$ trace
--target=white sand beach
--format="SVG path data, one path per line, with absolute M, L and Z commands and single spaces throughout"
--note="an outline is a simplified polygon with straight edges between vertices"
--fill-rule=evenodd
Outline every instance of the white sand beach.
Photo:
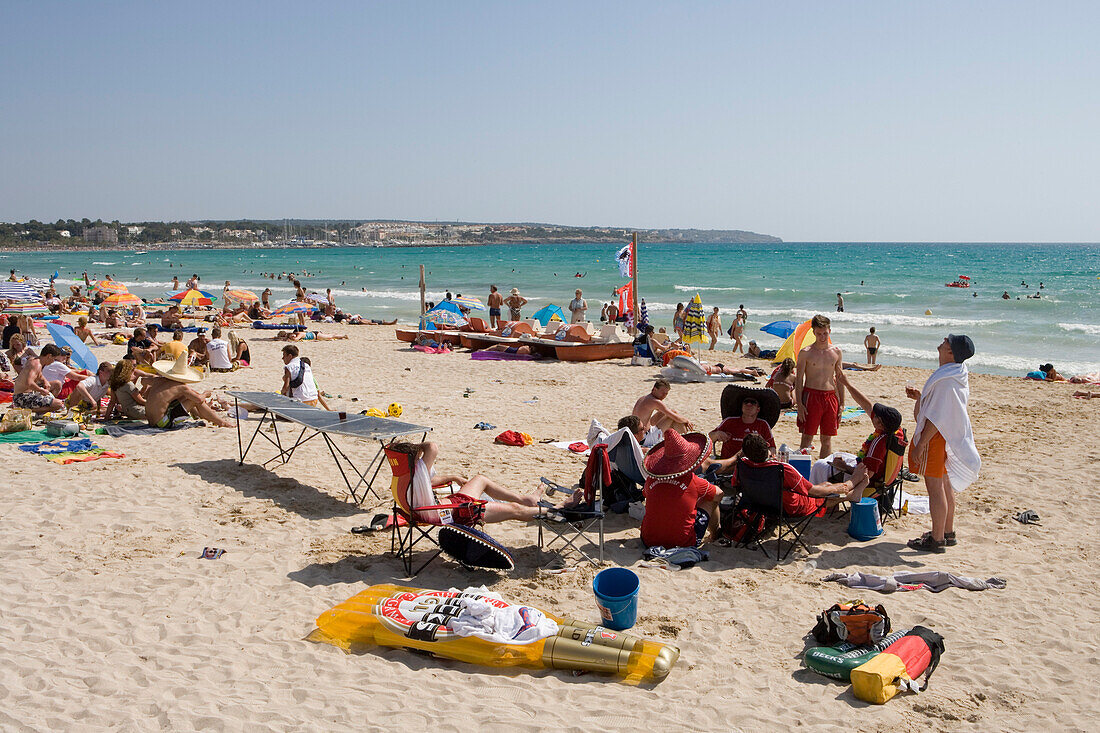
M 642 581 L 637 632 L 680 646 L 681 658 L 664 683 L 633 688 L 595 674 L 496 670 L 384 648 L 354 655 L 304 641 L 319 614 L 373 583 L 394 583 L 436 588 L 486 585 L 507 598 L 597 622 L 589 565 L 559 576 L 537 572 L 536 528 L 518 522 L 491 526 L 488 531 L 515 552 L 518 568 L 510 574 L 468 571 L 444 558 L 409 582 L 389 550 L 389 534 L 353 535 L 348 530 L 389 509 L 387 468 L 375 485 L 384 500 L 354 506 L 323 443 L 308 443 L 286 464 L 259 465 L 273 450 L 260 442 L 241 467 L 235 430 L 206 427 L 140 437 L 95 436 L 97 443 L 126 457 L 61 466 L 2 444 L 0 644 L 0 726 L 7 730 L 577 730 L 755 730 L 806 727 L 815 730 L 1092 730 L 1100 707 L 1094 690 L 1100 633 L 1098 511 L 1091 490 L 1100 461 L 1100 402 L 1071 399 L 1074 386 L 972 374 L 970 412 L 983 465 L 979 481 L 958 497 L 958 545 L 941 555 L 916 555 L 904 543 L 928 529 L 928 516 L 905 515 L 871 543 L 849 539 L 844 518 L 817 520 L 804 536 L 814 552 L 778 564 L 749 549 L 710 547 L 711 561 L 680 573 L 641 567 L 637 522 L 622 514 L 609 519 L 608 560 L 635 569 Z M 427 356 L 395 341 L 392 328 L 324 326 L 326 331 L 350 333 L 350 341 L 300 343 L 333 407 L 351 412 L 401 402 L 404 420 L 432 427 L 443 468 L 487 475 L 514 489 L 533 490 L 542 475 L 569 485 L 578 479 L 584 459 L 537 440 L 583 440 L 591 417 L 612 426 L 650 386 L 657 370 L 621 360 L 589 364 L 473 361 L 465 352 Z M 802 668 L 799 656 L 817 613 L 839 601 L 860 597 L 885 605 L 897 629 L 922 624 L 945 636 L 946 652 L 928 690 L 875 706 L 855 700 L 848 687 Z M 878 594 L 820 581 L 831 570 L 890 572 L 925 568 L 1007 581 L 1006 590 Z M 255 366 L 205 379 L 207 389 L 279 390 L 282 366 L 271 332 L 246 331 Z M 922 382 L 928 372 L 887 366 L 876 373 L 848 373 L 869 397 L 901 408 L 910 434 L 914 425 L 903 383 Z M 718 425 L 721 384 L 674 385 L 668 402 L 706 430 Z M 842 426 L 834 448 L 854 451 L 871 429 L 867 420 Z M 493 437 L 506 428 L 530 433 L 537 443 L 524 449 L 494 445 Z M 365 464 L 377 447 L 342 439 L 348 454 Z M 776 439 L 797 444 L 793 419 L 780 418 Z M 1037 510 L 1042 524 L 1028 527 L 1010 518 L 1023 509 Z M 198 559 L 204 546 L 227 550 L 218 560 Z M 97 349 L 99 358 L 119 359 L 123 346 Z M 498 431 L 473 430 L 479 420 L 494 423 Z

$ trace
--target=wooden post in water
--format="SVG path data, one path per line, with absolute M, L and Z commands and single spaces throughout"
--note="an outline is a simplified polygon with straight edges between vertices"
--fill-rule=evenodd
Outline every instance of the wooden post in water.
M 423 321 L 426 310 L 426 287 L 424 271 L 424 265 L 420 264 L 419 267 L 419 279 L 420 301 L 421 308 L 420 313 L 420 323 L 419 328 L 424 328 L 424 323 Z
M 638 269 L 637 262 L 638 257 L 637 246 L 637 232 L 632 234 L 632 271 L 633 307 L 633 313 L 635 329 L 640 324 L 640 303 L 638 295 L 638 286 L 637 273 Z

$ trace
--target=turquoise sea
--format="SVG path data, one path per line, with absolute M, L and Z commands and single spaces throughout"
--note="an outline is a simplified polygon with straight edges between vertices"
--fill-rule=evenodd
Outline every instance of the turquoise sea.
M 780 340 L 758 331 L 765 323 L 782 319 L 803 320 L 820 311 L 833 319 L 834 340 L 851 360 L 863 361 L 862 338 L 873 325 L 883 341 L 879 362 L 929 368 L 935 364 L 935 347 L 949 331 L 969 334 L 978 346 L 972 370 L 1018 376 L 1049 360 L 1064 374 L 1100 371 L 1100 249 L 1099 245 L 823 243 L 742 244 L 643 244 L 639 245 L 639 285 L 653 323 L 670 328 L 674 307 L 699 293 L 707 310 L 718 305 L 726 328 L 740 303 L 750 312 L 747 333 L 765 348 L 776 346 Z M 516 286 L 531 302 L 525 314 L 551 302 L 565 307 L 577 287 L 582 288 L 597 319 L 600 300 L 610 300 L 613 289 L 625 283 L 615 265 L 616 246 L 603 244 L 527 244 L 470 247 L 184 250 L 147 252 L 9 253 L 0 255 L 0 265 L 39 278 L 60 271 L 59 283 L 77 282 L 85 269 L 94 278 L 109 273 L 141 296 L 162 295 L 176 276 L 200 275 L 205 289 L 219 294 L 226 278 L 235 286 L 256 290 L 271 286 L 276 304 L 290 298 L 293 288 L 285 281 L 261 279 L 260 272 L 311 272 L 307 287 L 321 291 L 331 286 L 341 307 L 371 317 L 416 322 L 419 301 L 417 264 L 426 265 L 429 300 L 440 300 L 446 291 L 485 298 L 492 283 L 505 292 Z M 970 290 L 943 287 L 960 275 L 972 277 Z M 835 313 L 836 292 L 843 293 L 847 312 Z M 1038 291 L 1042 299 L 1025 299 Z

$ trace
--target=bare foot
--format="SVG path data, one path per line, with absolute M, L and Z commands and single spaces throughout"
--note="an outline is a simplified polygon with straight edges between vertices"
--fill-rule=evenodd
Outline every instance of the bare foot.
M 533 492 L 522 497 L 521 504 L 532 507 L 536 507 L 540 501 L 545 497 L 545 486 L 540 483 Z

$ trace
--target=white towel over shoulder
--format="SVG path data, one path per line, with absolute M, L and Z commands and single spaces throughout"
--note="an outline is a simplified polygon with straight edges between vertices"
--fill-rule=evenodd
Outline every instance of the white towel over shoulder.
M 967 407 L 969 397 L 968 370 L 965 364 L 950 363 L 941 366 L 932 374 L 924 385 L 913 443 L 919 441 L 926 422 L 931 421 L 944 438 L 946 446 L 946 468 L 953 490 L 962 491 L 976 480 L 981 466 L 981 460 L 975 445 Z

